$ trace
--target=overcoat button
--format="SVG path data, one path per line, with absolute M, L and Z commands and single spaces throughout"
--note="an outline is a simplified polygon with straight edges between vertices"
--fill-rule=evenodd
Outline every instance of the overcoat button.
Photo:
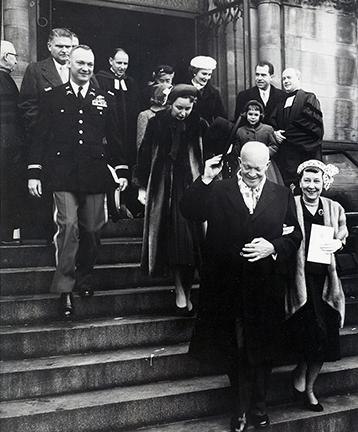
M 83 120 L 80 119 L 78 122 L 79 124 L 83 124 Z
M 79 144 L 83 144 L 83 140 L 79 140 Z
M 79 111 L 80 114 L 83 114 L 83 110 L 81 108 Z
M 59 152 L 55 153 L 59 156 L 61 153 Z
M 82 134 L 83 134 L 83 130 L 79 130 L 79 133 Z

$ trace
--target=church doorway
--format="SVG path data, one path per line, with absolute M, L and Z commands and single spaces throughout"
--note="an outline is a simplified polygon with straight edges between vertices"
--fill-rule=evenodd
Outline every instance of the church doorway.
M 134 77 L 142 87 L 151 79 L 151 71 L 159 64 L 170 64 L 175 68 L 176 74 L 175 82 L 183 82 L 186 78 L 187 68 L 191 58 L 195 55 L 195 20 L 191 18 L 186 18 L 107 7 L 95 6 L 82 3 L 52 0 L 52 27 L 68 27 L 78 35 L 81 43 L 88 45 L 94 50 L 96 60 L 95 71 L 108 68 L 108 60 L 114 48 L 121 47 L 128 52 L 130 59 L 128 74 Z

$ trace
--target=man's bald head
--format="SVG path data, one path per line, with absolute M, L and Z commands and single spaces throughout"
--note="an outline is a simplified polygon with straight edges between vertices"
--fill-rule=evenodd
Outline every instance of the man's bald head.
M 241 149 L 240 156 L 240 173 L 243 180 L 245 184 L 251 188 L 257 187 L 263 179 L 269 165 L 269 152 L 268 147 L 264 144 L 260 142 L 256 141 L 250 141 L 243 145 Z
M 261 164 L 265 164 L 270 161 L 269 160 L 269 152 L 268 148 L 264 143 L 257 141 L 250 141 L 243 145 L 241 149 L 240 156 L 241 159 L 245 158 L 249 158 L 254 160 L 258 162 L 257 163 Z
M 290 93 L 296 90 L 300 89 L 301 72 L 299 70 L 292 68 L 288 68 L 283 71 L 282 76 L 282 81 L 284 89 L 287 93 Z
M 17 63 L 17 56 L 16 51 L 14 45 L 10 42 L 5 40 L 1 40 L 0 53 L 0 66 L 5 69 L 11 72 L 14 68 Z

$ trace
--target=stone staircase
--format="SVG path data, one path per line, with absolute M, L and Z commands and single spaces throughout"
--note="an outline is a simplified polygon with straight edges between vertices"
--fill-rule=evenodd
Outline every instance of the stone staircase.
M 95 271 L 97 291 L 91 299 L 75 298 L 75 316 L 71 322 L 64 322 L 59 317 L 57 296 L 47 293 L 53 272 L 53 247 L 41 245 L 2 246 L 0 250 L 0 270 L 1 282 L 0 315 L 1 358 L 0 365 L 0 432 L 108 432 L 141 430 L 147 432 L 209 431 L 214 432 L 228 432 L 229 383 L 227 377 L 217 370 L 202 366 L 188 356 L 187 351 L 193 323 L 193 318 L 175 316 L 174 310 L 174 292 L 170 280 L 155 280 L 142 275 L 139 268 L 141 221 L 125 220 L 116 225 L 108 225 L 105 230 L 100 259 Z M 342 361 L 326 364 L 317 383 L 317 392 L 326 410 L 322 413 L 314 413 L 302 410 L 292 399 L 290 391 L 290 366 L 286 365 L 275 368 L 269 398 L 273 432 L 358 432 L 358 275 L 349 273 L 342 278 L 347 298 L 347 316 L 345 328 L 341 331 Z M 194 302 L 198 290 L 194 287 Z

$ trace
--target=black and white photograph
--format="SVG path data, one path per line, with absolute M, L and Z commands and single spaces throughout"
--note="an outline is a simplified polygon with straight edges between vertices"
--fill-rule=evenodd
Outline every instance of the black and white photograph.
M 358 432 L 358 0 L 1 0 L 0 91 L 0 432 L 297 432 Z

